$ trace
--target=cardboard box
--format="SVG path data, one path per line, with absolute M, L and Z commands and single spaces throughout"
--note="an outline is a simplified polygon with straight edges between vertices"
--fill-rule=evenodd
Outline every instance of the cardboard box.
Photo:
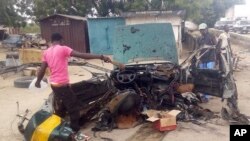
M 149 118 L 148 117 L 147 121 L 153 122 L 154 128 L 155 128 L 160 131 L 164 131 L 175 130 L 177 126 L 176 117 L 181 111 L 177 110 L 165 111 L 147 110 L 149 111 L 144 112 L 144 114 L 146 114 Z

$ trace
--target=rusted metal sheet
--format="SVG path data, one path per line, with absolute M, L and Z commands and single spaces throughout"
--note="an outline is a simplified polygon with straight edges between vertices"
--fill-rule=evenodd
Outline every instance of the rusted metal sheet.
M 180 10 L 176 11 L 149 11 L 131 12 L 126 12 L 122 13 L 122 16 L 126 18 L 126 25 L 144 24 L 149 23 L 171 23 L 174 33 L 177 49 L 179 55 L 181 54 L 182 50 L 182 42 L 183 22 L 182 22 L 186 14 L 187 13 L 183 10 Z
M 96 54 L 113 54 L 113 49 L 114 35 L 115 27 L 122 25 L 125 25 L 125 19 L 120 17 L 113 17 L 111 18 L 89 18 L 88 21 L 89 40 L 90 44 L 90 52 Z
M 55 32 L 61 33 L 64 38 L 64 44 L 80 52 L 88 52 L 89 50 L 88 34 L 87 27 L 87 22 L 85 18 L 83 17 L 75 16 L 63 15 L 57 14 L 59 15 L 54 15 L 40 20 L 41 32 L 43 38 L 47 40 L 45 41 L 50 41 L 51 34 Z
M 116 28 L 115 32 L 114 49 L 113 48 L 114 54 L 114 60 L 119 61 L 117 62 L 127 63 L 140 61 L 161 60 L 165 60 L 174 63 L 178 64 L 178 57 L 176 45 L 173 30 L 171 24 L 167 23 L 153 23 L 151 24 L 143 24 L 124 26 L 120 26 Z

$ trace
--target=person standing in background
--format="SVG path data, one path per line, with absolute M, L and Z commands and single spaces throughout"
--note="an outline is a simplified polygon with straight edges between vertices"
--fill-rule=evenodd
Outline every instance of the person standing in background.
M 199 25 L 199 30 L 201 34 L 201 36 L 198 40 L 198 44 L 199 48 L 203 48 L 201 51 L 200 54 L 202 54 L 202 55 L 199 61 L 199 68 L 204 69 L 214 69 L 216 66 L 216 58 L 217 56 L 216 49 L 208 49 L 211 47 L 216 47 L 217 43 L 215 36 L 214 36 L 208 32 L 208 28 L 206 23 L 203 23 Z M 203 102 L 208 102 L 209 96 L 205 94 L 201 94 L 202 103 Z M 209 48 L 204 48 L 204 47 L 208 46 L 207 47 Z
M 220 52 L 225 56 L 226 60 L 230 60 L 230 59 L 232 55 L 231 45 L 230 40 L 229 28 L 226 24 L 224 27 L 224 32 L 220 34 L 218 40 L 219 38 L 218 43 L 218 47 L 220 47 Z M 228 52 L 230 56 L 227 55 L 227 51 Z
M 208 46 L 216 46 L 217 44 L 217 42 L 215 36 L 214 36 L 208 32 L 208 29 L 207 24 L 203 23 L 199 25 L 199 29 L 201 34 L 201 36 L 198 40 L 198 44 L 200 48 L 201 48 L 207 45 Z M 206 53 L 200 58 L 200 62 L 199 67 L 205 69 L 211 69 L 215 68 L 216 58 L 216 53 L 215 49 L 203 49 L 201 52 L 201 54 Z

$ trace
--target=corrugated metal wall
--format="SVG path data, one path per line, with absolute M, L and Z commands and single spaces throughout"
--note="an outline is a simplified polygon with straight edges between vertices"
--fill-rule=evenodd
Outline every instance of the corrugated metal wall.
M 88 52 L 89 48 L 88 38 L 87 23 L 86 21 L 81 20 L 77 20 L 68 18 L 61 16 L 53 16 L 53 17 L 45 19 L 41 21 L 40 20 L 41 31 L 42 37 L 46 39 L 46 41 L 50 41 L 51 35 L 52 33 L 56 32 L 61 33 L 64 38 L 64 44 L 80 52 Z
M 114 50 L 114 57 L 113 55 L 114 60 L 124 63 L 127 63 L 134 60 L 146 61 L 154 59 L 158 59 L 170 61 L 174 63 L 178 64 L 178 58 L 175 40 L 173 31 L 172 26 L 170 23 L 156 23 L 152 24 L 147 24 L 123 26 L 117 27 L 115 31 L 115 38 L 114 47 L 113 52 Z
M 113 54 L 113 50 L 114 32 L 116 26 L 125 25 L 125 19 L 120 17 L 117 17 L 113 18 L 89 18 L 88 21 L 88 30 L 89 36 L 90 52 L 96 54 Z

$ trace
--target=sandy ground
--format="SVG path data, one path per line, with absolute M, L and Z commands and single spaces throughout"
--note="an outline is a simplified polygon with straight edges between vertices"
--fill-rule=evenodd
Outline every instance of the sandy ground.
M 111 132 L 101 132 L 96 135 L 99 136 L 112 138 L 115 141 L 161 141 L 212 141 L 229 141 L 229 125 L 227 122 L 220 119 L 215 119 L 203 125 L 196 125 L 191 123 L 187 123 L 179 122 L 178 127 L 175 131 L 161 133 L 153 129 L 151 124 L 147 124 L 141 125 L 131 129 L 121 130 L 116 129 Z M 0 77 L 0 122 L 1 120 L 0 129 L 0 141 L 4 141 L 8 140 L 13 141 L 19 141 L 24 140 L 17 130 L 17 126 L 18 118 L 16 118 L 17 111 L 17 107 L 16 102 L 18 101 L 20 105 L 20 113 L 23 113 L 27 108 L 31 111 L 29 115 L 30 116 L 36 112 L 40 107 L 51 92 L 49 87 L 39 93 L 35 93 L 27 89 L 17 88 L 13 87 L 13 81 L 17 78 L 22 77 L 22 73 L 10 73 Z M 250 108 L 249 104 L 250 100 L 250 96 L 248 92 L 250 91 L 250 77 L 248 77 L 250 74 L 249 70 L 250 68 L 250 50 L 234 46 L 234 51 L 239 53 L 241 60 L 239 66 L 240 70 L 235 73 L 235 77 L 237 84 L 239 96 L 239 107 L 242 113 L 250 116 Z M 71 82 L 76 82 L 82 80 L 91 78 L 91 74 L 85 68 L 77 66 L 68 68 L 71 76 Z M 221 107 L 220 99 L 216 98 L 212 98 L 209 103 L 202 105 L 208 108 L 215 112 L 219 112 Z M 87 134 L 91 136 L 93 135 L 91 129 L 94 123 L 88 123 L 83 127 L 83 131 Z M 92 60 L 91 63 L 111 69 L 113 67 L 109 64 L 103 64 L 97 60 Z M 6 51 L 0 47 L 0 61 L 4 60 Z M 96 141 L 101 139 L 93 137 L 92 140 Z

